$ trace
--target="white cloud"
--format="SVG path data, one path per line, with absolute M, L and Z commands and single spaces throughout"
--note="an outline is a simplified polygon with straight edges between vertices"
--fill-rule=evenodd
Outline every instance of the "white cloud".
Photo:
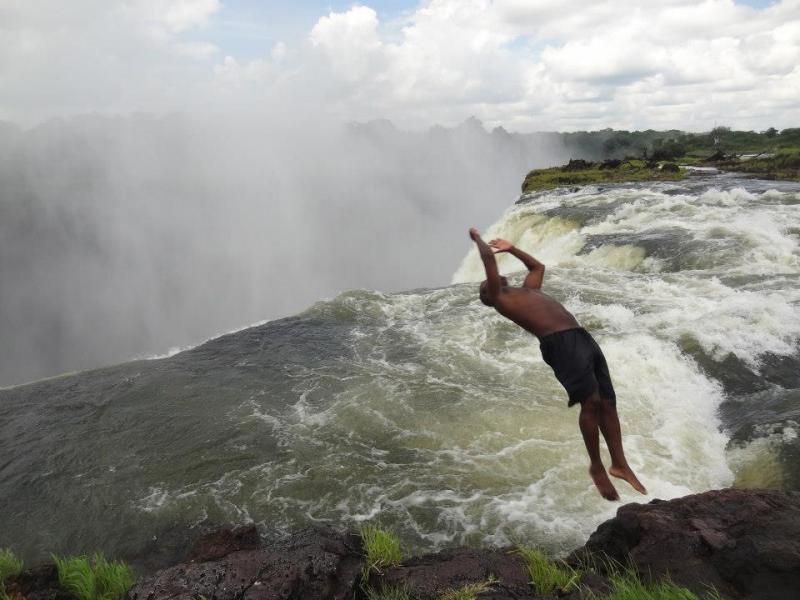
M 215 74 L 220 82 L 225 86 L 229 88 L 234 88 L 241 87 L 250 83 L 261 85 L 273 74 L 270 64 L 266 61 L 259 59 L 240 64 L 233 56 L 226 56 L 221 64 L 214 67 Z
M 654 126 L 704 129 L 723 119 L 739 127 L 791 126 L 800 114 L 800 96 L 795 73 L 800 60 L 800 2 L 785 0 L 765 10 L 756 10 L 727 0 L 643 2 L 639 1 L 598 2 L 521 0 L 431 0 L 410 15 L 402 25 L 398 39 L 389 41 L 373 18 L 370 23 L 369 43 L 359 48 L 359 36 L 350 37 L 346 55 L 367 56 L 380 51 L 384 60 L 380 70 L 359 69 L 359 78 L 348 77 L 355 104 L 367 88 L 373 105 L 380 104 L 385 115 L 421 125 L 425 115 L 434 115 L 451 124 L 473 113 L 493 125 L 516 123 L 525 128 L 642 127 Z M 345 21 L 365 8 L 323 17 L 318 25 Z M 771 111 L 755 117 L 751 105 L 772 106 Z M 787 87 L 799 100 L 787 102 Z M 334 37 L 346 36 L 343 27 Z
M 349 81 L 357 81 L 371 75 L 374 68 L 371 64 L 380 59 L 383 46 L 378 36 L 378 23 L 377 14 L 372 8 L 357 6 L 344 13 L 333 13 L 320 19 L 310 33 L 310 40 L 313 46 L 323 50 L 329 61 L 335 75 Z
M 592 37 L 580 40 L 572 40 L 559 47 L 549 46 L 542 52 L 542 60 L 550 76 L 563 81 L 583 81 L 622 84 L 642 79 L 655 74 L 663 67 L 666 55 L 663 49 L 642 44 L 640 40 L 628 34 L 622 33 L 622 39 L 617 39 L 615 44 L 610 44 L 606 37 Z M 630 52 L 637 46 L 641 48 L 641 52 Z
M 176 51 L 181 54 L 188 57 L 198 59 L 205 59 L 218 53 L 219 49 L 216 45 L 206 42 L 179 42 L 174 44 Z
M 176 34 L 197 27 L 201 27 L 207 24 L 211 16 L 221 8 L 220 0 L 125 0 L 122 5 L 122 11 L 147 23 L 152 28 L 159 33 Z
M 217 106 L 219 101 L 305 107 L 346 119 L 389 118 L 403 125 L 424 127 L 434 122 L 452 124 L 474 114 L 492 126 L 502 124 L 513 129 L 561 129 L 615 127 L 673 127 L 705 130 L 717 122 L 748 128 L 797 126 L 800 113 L 800 1 L 784 0 L 760 11 L 728 0 L 616 0 L 561 0 L 428 0 L 393 22 L 381 22 L 375 10 L 366 4 L 321 16 L 304 39 L 287 39 L 264 48 L 262 59 L 242 60 L 228 50 L 222 40 L 199 40 L 225 9 L 218 0 L 83 0 L 69 5 L 9 0 L 0 9 L 0 117 L 38 118 L 75 110 L 152 110 Z
M 285 43 L 279 40 L 273 47 L 271 53 L 272 60 L 276 62 L 281 62 L 286 57 L 287 51 L 287 47 Z

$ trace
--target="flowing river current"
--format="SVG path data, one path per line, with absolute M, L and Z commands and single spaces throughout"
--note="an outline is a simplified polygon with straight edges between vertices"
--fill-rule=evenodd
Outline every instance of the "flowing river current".
M 63 376 L 0 391 L 0 547 L 9 546 L 31 561 L 51 553 L 106 551 L 106 555 L 129 558 L 154 553 L 189 529 L 227 522 L 256 522 L 270 535 L 280 535 L 317 522 L 343 527 L 374 520 L 399 532 L 407 551 L 426 551 L 450 545 L 525 542 L 559 554 L 579 545 L 620 506 L 603 500 L 591 485 L 575 407 L 567 410 L 565 393 L 541 358 L 536 339 L 478 303 L 476 282 L 483 279 L 482 267 L 464 232 L 466 254 L 449 287 L 392 294 L 352 290 L 294 316 L 229 334 L 173 356 Z M 668 498 L 730 485 L 800 489 L 800 352 L 800 185 L 704 175 L 680 183 L 637 184 L 542 193 L 520 199 L 484 235 L 509 239 L 548 265 L 543 289 L 564 303 L 604 348 L 614 382 L 629 461 L 651 493 L 645 498 L 615 480 L 623 502 Z M 514 274 L 522 266 L 507 254 L 499 258 L 502 271 Z

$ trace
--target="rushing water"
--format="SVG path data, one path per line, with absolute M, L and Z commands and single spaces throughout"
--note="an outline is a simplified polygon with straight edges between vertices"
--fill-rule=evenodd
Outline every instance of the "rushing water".
M 619 506 L 600 499 L 587 476 L 587 459 L 577 425 L 577 410 L 566 408 L 566 396 L 541 358 L 535 339 L 478 302 L 475 283 L 484 277 L 476 253 L 470 249 L 450 287 L 396 294 L 352 290 L 292 317 L 230 334 L 174 356 L 56 378 L 0 391 L 0 542 L 35 560 L 49 553 L 103 550 L 110 555 L 132 557 L 155 551 L 170 532 L 211 523 L 255 521 L 275 535 L 318 521 L 346 527 L 373 518 L 398 530 L 407 548 L 419 551 L 455 544 L 525 541 L 558 553 L 574 548 Z M 735 483 L 799 489 L 800 353 L 800 285 L 800 185 L 715 176 L 678 184 L 628 185 L 541 194 L 519 200 L 486 234 L 510 239 L 548 264 L 544 289 L 562 301 L 595 336 L 605 351 L 615 384 L 628 459 L 654 497 L 667 498 Z M 623 503 L 643 499 L 619 482 Z M 500 269 L 510 273 L 521 267 L 505 254 Z

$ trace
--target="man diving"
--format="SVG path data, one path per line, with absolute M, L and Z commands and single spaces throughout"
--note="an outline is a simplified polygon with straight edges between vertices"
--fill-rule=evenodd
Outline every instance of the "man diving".
M 537 337 L 544 361 L 553 369 L 556 377 L 569 394 L 568 407 L 580 402 L 579 425 L 590 460 L 589 474 L 601 495 L 608 500 L 618 500 L 619 496 L 607 474 L 599 453 L 599 431 L 603 435 L 613 462 L 608 472 L 613 476 L 624 480 L 643 495 L 647 493 L 626 461 L 622 445 L 621 430 L 616 407 L 616 398 L 606 361 L 600 348 L 593 338 L 561 304 L 541 291 L 545 265 L 505 240 L 495 239 L 487 244 L 473 227 L 468 233 L 477 246 L 488 278 L 480 284 L 480 298 L 484 305 L 493 307 L 500 313 Z M 519 259 L 529 271 L 521 287 L 510 287 L 505 277 L 500 277 L 494 253 L 507 252 Z

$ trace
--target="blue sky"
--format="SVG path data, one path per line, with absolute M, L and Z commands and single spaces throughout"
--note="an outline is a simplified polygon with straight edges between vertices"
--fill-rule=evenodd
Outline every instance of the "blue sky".
M 764 8 L 770 5 L 775 3 L 775 0 L 736 0 L 736 3 L 749 6 L 756 8 Z

